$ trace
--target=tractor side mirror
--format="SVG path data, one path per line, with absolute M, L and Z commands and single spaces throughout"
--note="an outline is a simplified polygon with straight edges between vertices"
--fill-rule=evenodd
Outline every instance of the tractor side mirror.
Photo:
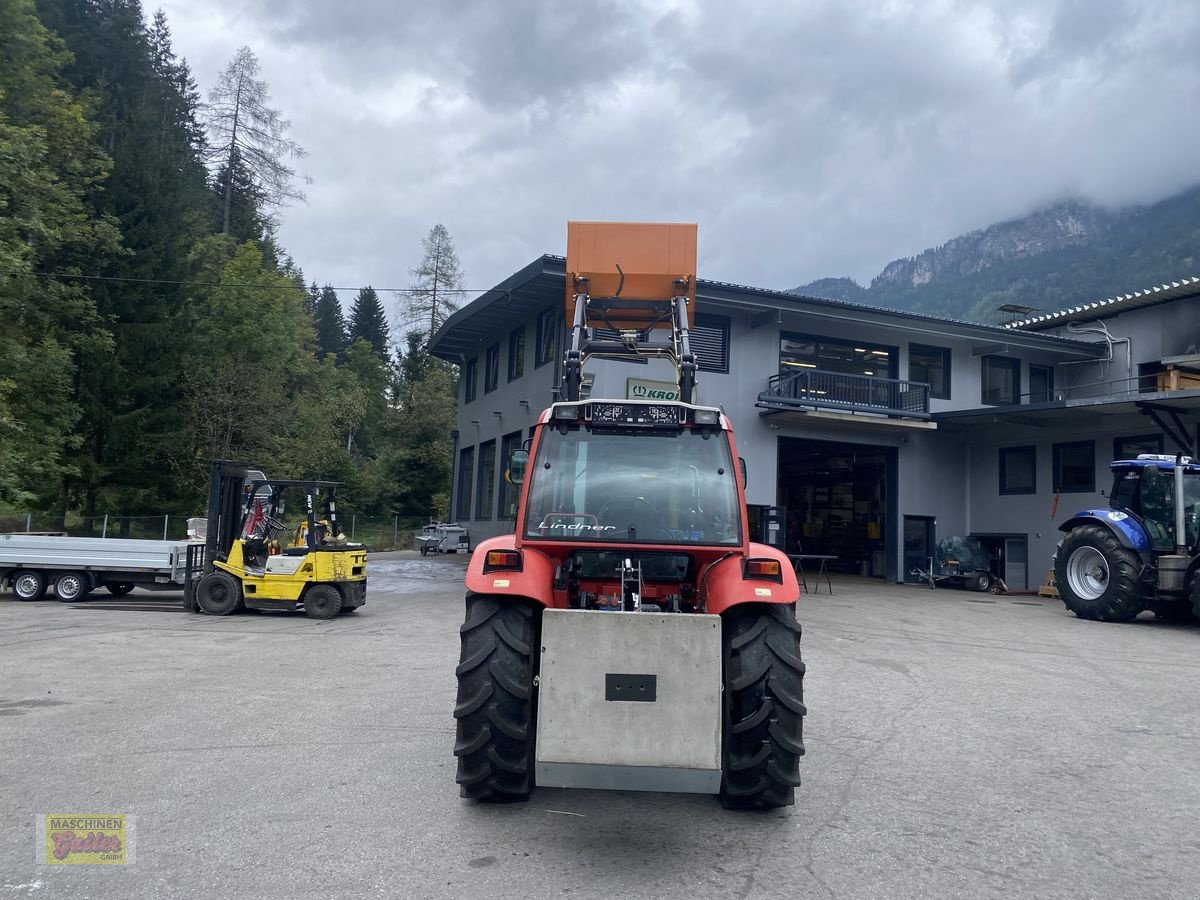
M 508 480 L 513 484 L 519 485 L 523 483 L 525 471 L 527 466 L 529 455 L 527 451 L 523 450 L 514 450 L 510 457 L 508 476 Z

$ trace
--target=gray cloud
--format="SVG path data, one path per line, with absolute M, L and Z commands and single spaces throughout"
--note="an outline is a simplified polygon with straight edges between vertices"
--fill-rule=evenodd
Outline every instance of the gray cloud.
M 312 278 L 346 284 L 406 285 L 420 252 L 420 238 L 438 221 L 451 230 L 472 287 L 487 287 L 543 252 L 563 252 L 568 218 L 698 221 L 703 277 L 785 288 L 816 277 L 849 273 L 865 281 L 888 261 L 1072 193 L 1112 205 L 1151 200 L 1200 179 L 1196 154 L 1200 125 L 1191 113 L 1200 97 L 1200 5 L 1187 1 L 836 2 L 715 4 L 684 0 L 413 4 L 213 0 L 202 12 L 172 0 L 164 4 L 179 48 L 206 87 L 241 42 L 256 49 L 277 104 L 294 121 L 293 136 L 308 149 L 309 203 L 286 211 L 280 238 Z

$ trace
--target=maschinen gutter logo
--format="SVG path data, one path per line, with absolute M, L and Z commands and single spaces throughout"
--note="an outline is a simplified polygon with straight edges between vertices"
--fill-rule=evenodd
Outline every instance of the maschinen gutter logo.
M 133 816 L 121 814 L 45 814 L 37 818 L 37 863 L 49 865 L 96 864 L 101 865 L 127 865 L 135 862 L 135 833 Z

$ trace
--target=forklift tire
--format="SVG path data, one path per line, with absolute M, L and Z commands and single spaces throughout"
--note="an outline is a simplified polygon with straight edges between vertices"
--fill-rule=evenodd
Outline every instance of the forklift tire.
M 722 631 L 724 680 L 723 771 L 720 800 L 727 809 L 765 809 L 793 805 L 795 788 L 801 784 L 798 768 L 799 758 L 804 754 L 803 737 L 803 678 L 806 670 L 800 654 L 801 629 L 792 606 L 736 605 L 723 615 Z
M 992 582 L 992 578 L 988 572 L 981 571 L 977 571 L 968 578 L 967 583 L 970 590 L 978 592 L 986 592 L 991 588 Z
M 339 589 L 331 585 L 325 584 L 318 584 L 309 587 L 303 598 L 304 611 L 309 618 L 316 619 L 332 619 L 341 611 L 343 604 L 343 598 Z
M 484 802 L 506 802 L 526 800 L 534 787 L 534 756 L 536 701 L 534 690 L 535 655 L 538 644 L 538 615 L 534 607 L 504 598 L 476 595 L 466 598 L 466 622 L 460 627 L 461 657 L 456 672 L 458 687 L 454 717 L 457 721 L 454 754 L 458 760 L 456 780 L 462 797 Z
M 131 583 L 111 583 L 105 585 L 108 592 L 113 596 L 120 597 L 128 594 L 136 587 Z
M 1079 618 L 1097 621 L 1123 622 L 1133 620 L 1146 605 L 1139 579 L 1141 565 L 1135 553 L 1124 547 L 1110 529 L 1097 525 L 1081 525 L 1065 535 L 1058 545 L 1055 556 L 1055 582 L 1065 606 Z
M 46 576 L 41 572 L 34 570 L 19 570 L 12 576 L 11 585 L 14 595 L 21 601 L 36 601 L 44 598 L 48 586 Z
M 242 599 L 240 584 L 232 575 L 222 571 L 211 572 L 200 579 L 196 589 L 196 601 L 200 610 L 206 614 L 220 616 L 228 615 L 234 612 L 240 607 Z
M 63 602 L 73 602 L 85 599 L 90 593 L 92 589 L 92 584 L 88 575 L 77 572 L 66 572 L 58 576 L 55 581 L 54 589 L 57 599 Z

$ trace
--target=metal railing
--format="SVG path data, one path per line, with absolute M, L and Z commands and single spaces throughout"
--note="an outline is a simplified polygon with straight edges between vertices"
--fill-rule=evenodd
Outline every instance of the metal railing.
M 832 372 L 815 369 L 802 369 L 773 376 L 769 379 L 768 390 L 758 395 L 759 402 L 778 406 L 815 407 L 854 411 L 861 410 L 893 416 L 917 418 L 930 418 L 928 383 Z

